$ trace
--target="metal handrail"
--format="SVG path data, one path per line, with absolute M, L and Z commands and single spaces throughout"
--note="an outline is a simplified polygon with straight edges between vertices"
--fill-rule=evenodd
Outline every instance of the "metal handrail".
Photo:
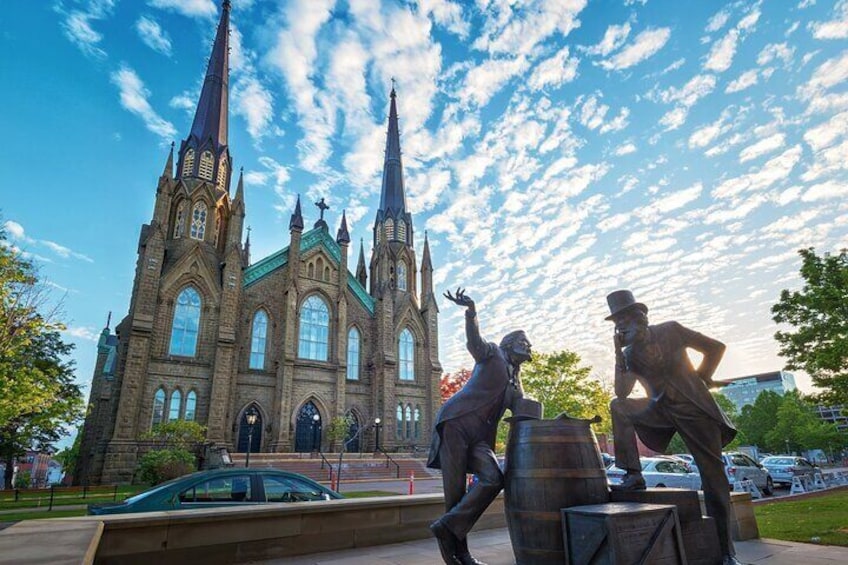
M 377 452 L 381 453 L 386 456 L 387 460 L 386 465 L 387 469 L 389 466 L 389 462 L 395 465 L 396 469 L 396 476 L 399 480 L 400 476 L 400 465 L 386 452 L 380 447 L 378 447 Z
M 359 428 L 354 436 L 343 442 L 339 455 L 339 460 L 336 475 L 336 492 L 340 492 L 342 465 L 343 456 L 346 451 L 349 444 L 362 436 L 364 432 L 376 426 L 374 424 Z
M 318 451 L 317 451 L 320 456 L 322 461 L 321 466 L 322 471 L 324 468 L 324 464 L 326 463 L 332 474 L 332 465 L 329 460 L 325 457 L 324 453 L 319 449 Z

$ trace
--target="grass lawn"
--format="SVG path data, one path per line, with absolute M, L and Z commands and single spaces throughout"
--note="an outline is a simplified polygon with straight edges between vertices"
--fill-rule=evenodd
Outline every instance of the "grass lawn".
M 835 493 L 794 501 L 778 501 L 763 505 L 755 505 L 754 509 L 761 537 L 800 542 L 843 546 L 848 547 L 848 489 Z
M 105 492 L 99 491 L 89 492 L 84 499 L 81 492 L 63 492 L 59 489 L 54 495 L 53 506 L 75 505 L 104 502 L 109 502 L 115 500 L 120 501 L 128 497 L 148 489 L 147 485 L 126 485 L 118 487 L 116 498 L 113 491 Z M 50 495 L 50 489 L 26 489 L 20 491 L 19 500 L 15 502 L 14 495 L 5 490 L 7 494 L 0 499 L 0 510 L 19 510 L 24 511 L 31 508 L 45 507 L 49 505 Z
M 361 498 L 374 497 L 391 496 L 395 496 L 399 493 L 393 492 L 384 491 L 376 490 L 371 491 L 356 491 L 340 493 L 346 498 Z
M 0 515 L 0 522 L 13 522 L 25 520 L 61 518 L 68 517 L 82 516 L 86 515 L 86 509 L 80 509 L 76 510 L 63 510 L 26 512 L 26 511 L 4 514 Z

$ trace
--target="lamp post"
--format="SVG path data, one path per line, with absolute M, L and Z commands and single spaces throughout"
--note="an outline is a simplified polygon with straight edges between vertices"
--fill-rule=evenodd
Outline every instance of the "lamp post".
M 378 417 L 374 419 L 375 431 L 375 451 L 380 451 L 380 435 L 381 419 Z
M 254 429 L 258 416 L 256 412 L 254 407 L 251 407 L 246 415 L 246 422 L 249 426 L 248 431 L 248 441 L 245 465 L 246 468 L 249 467 L 249 462 L 252 444 L 252 440 Z
M 785 443 L 787 455 L 791 455 L 790 451 L 789 440 L 787 439 L 785 439 Z
M 313 433 L 313 451 L 319 451 L 320 444 L 318 438 L 318 424 L 320 420 L 320 415 L 316 413 L 312 416 L 313 425 L 312 423 Z

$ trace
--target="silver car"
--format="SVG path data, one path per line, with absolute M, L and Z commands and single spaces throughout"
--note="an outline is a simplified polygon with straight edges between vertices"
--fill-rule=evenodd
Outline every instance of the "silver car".
M 701 482 L 700 475 L 689 471 L 685 464 L 681 461 L 665 457 L 641 457 L 640 461 L 642 468 L 642 473 L 648 487 L 664 487 L 697 490 L 701 489 Z M 610 485 L 619 485 L 626 471 L 614 466 L 607 470 L 608 481 Z
M 772 477 L 767 469 L 744 453 L 734 452 L 730 452 L 721 454 L 725 464 L 725 469 L 731 488 L 738 482 L 745 480 L 751 480 L 757 487 L 761 491 L 768 496 L 773 494 L 774 490 L 774 483 Z
M 817 470 L 814 465 L 804 458 L 793 456 L 771 456 L 763 459 L 761 463 L 768 471 L 772 477 L 775 484 L 790 486 L 794 476 L 805 477 L 812 481 Z

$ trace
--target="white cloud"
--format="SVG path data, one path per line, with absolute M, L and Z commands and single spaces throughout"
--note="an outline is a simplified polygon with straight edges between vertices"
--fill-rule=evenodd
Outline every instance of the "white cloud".
M 787 178 L 801 158 L 802 151 L 800 146 L 796 145 L 790 148 L 780 155 L 768 161 L 758 170 L 725 180 L 713 190 L 712 195 L 717 198 L 727 198 L 734 197 L 745 191 L 757 191 L 765 189 Z
M 84 54 L 97 58 L 106 58 L 106 52 L 99 46 L 103 38 L 102 34 L 95 30 L 91 24 L 95 21 L 105 19 L 111 15 L 114 8 L 115 0 L 89 0 L 85 10 L 73 10 L 67 14 L 59 4 L 55 10 L 66 17 L 62 24 L 66 37 L 79 48 Z
M 456 34 L 461 38 L 466 38 L 470 30 L 470 23 L 463 16 L 461 4 L 455 3 L 448 0 L 419 0 L 418 3 L 419 10 L 423 13 L 430 16 L 436 24 L 441 26 Z
M 625 47 L 614 56 L 606 60 L 600 62 L 601 67 L 607 70 L 621 70 L 629 68 L 638 64 L 654 55 L 666 44 L 670 37 L 671 33 L 670 28 L 660 28 L 643 31 L 634 38 L 633 42 Z
M 632 27 L 628 21 L 623 24 L 619 25 L 610 25 L 607 29 L 601 41 L 597 44 L 590 47 L 584 48 L 585 52 L 590 55 L 597 55 L 605 57 L 623 45 L 629 35 Z
M 214 17 L 217 13 L 217 8 L 215 4 L 212 0 L 148 0 L 148 4 L 153 7 L 173 11 L 188 17 L 194 17 L 209 18 Z
M 12 238 L 17 239 L 25 239 L 25 231 L 22 225 L 16 222 L 11 220 L 7 220 L 4 224 L 4 229 Z
M 665 103 L 676 103 L 688 108 L 692 106 L 705 96 L 709 94 L 714 90 L 717 80 L 715 76 L 707 74 L 708 75 L 697 75 L 691 79 L 682 88 L 671 87 L 659 93 L 659 99 Z
M 735 80 L 728 84 L 725 90 L 725 93 L 733 93 L 741 91 L 756 85 L 758 81 L 758 75 L 757 70 L 753 69 L 743 73 Z
M 848 110 L 835 115 L 818 126 L 811 128 L 803 135 L 804 139 L 814 151 L 819 151 L 833 144 L 836 140 L 848 136 Z
M 766 66 L 774 61 L 779 60 L 786 64 L 787 64 L 791 61 L 794 54 L 794 48 L 788 46 L 786 42 L 778 44 L 770 44 L 765 46 L 758 55 L 757 60 L 757 64 L 761 66 Z
M 250 76 L 237 82 L 232 93 L 235 113 L 244 117 L 247 123 L 247 129 L 253 139 L 259 139 L 264 135 L 273 117 L 273 111 L 272 98 L 270 93 L 255 76 Z
M 814 202 L 823 200 L 838 199 L 843 199 L 848 197 L 848 183 L 832 180 L 810 186 L 800 199 L 805 202 Z
M 167 56 L 170 56 L 172 47 L 171 41 L 167 34 L 155 20 L 146 16 L 142 16 L 137 21 L 135 25 L 136 31 L 143 42 L 152 49 Z
M 712 16 L 708 22 L 707 26 L 705 30 L 709 33 L 715 32 L 722 28 L 728 22 L 730 15 L 729 11 L 727 9 L 723 9 Z
M 761 15 L 759 5 L 756 5 L 749 14 L 744 17 L 737 25 L 738 29 L 745 31 L 751 30 L 755 26 L 759 19 Z
M 196 94 L 187 91 L 171 98 L 168 105 L 173 108 L 182 110 L 192 116 L 196 107 Z
M 165 120 L 157 114 L 148 101 L 150 93 L 134 70 L 123 64 L 120 69 L 110 75 L 112 83 L 119 87 L 121 104 L 124 108 L 141 118 L 148 130 L 166 140 L 174 139 L 177 130 L 171 123 Z
M 485 106 L 496 92 L 500 90 L 509 80 L 525 70 L 528 65 L 526 59 L 520 57 L 508 59 L 490 59 L 471 69 L 466 75 L 464 83 L 459 92 L 459 98 L 472 102 L 478 106 Z
M 40 240 L 27 236 L 24 227 L 18 222 L 11 220 L 7 220 L 3 225 L 4 231 L 14 240 L 19 243 L 23 243 L 29 245 L 36 245 L 45 247 L 61 257 L 79 259 L 91 263 L 95 261 L 86 255 L 77 252 L 67 247 L 49 240 Z M 26 252 L 26 256 L 38 259 L 47 262 L 52 262 L 50 259 Z M 16 245 L 11 247 L 17 251 L 21 251 Z
M 60 332 L 71 337 L 93 342 L 97 342 L 99 339 L 99 332 L 93 328 L 77 326 L 70 326 Z
M 528 80 L 528 86 L 534 91 L 550 86 L 558 87 L 565 83 L 573 81 L 577 76 L 577 68 L 579 63 L 579 59 L 569 56 L 569 48 L 566 46 L 553 56 L 539 63 L 536 67 Z
M 740 152 L 739 160 L 741 164 L 781 148 L 785 145 L 786 137 L 783 133 L 776 133 L 755 143 L 747 147 Z
M 39 243 L 43 245 L 58 255 L 63 258 L 75 258 L 90 263 L 95 262 L 89 256 L 76 252 L 69 248 L 49 240 L 40 240 Z
M 626 155 L 631 154 L 637 151 L 635 144 L 631 142 L 619 146 L 615 149 L 614 154 L 618 156 L 622 156 Z
M 486 18 L 479 36 L 473 44 L 474 49 L 487 51 L 491 55 L 509 55 L 528 56 L 539 43 L 556 33 L 566 37 L 571 31 L 580 26 L 580 21 L 576 18 L 586 5 L 586 0 L 530 0 L 520 4 L 499 3 L 491 4 L 483 12 Z
M 811 24 L 811 28 L 813 35 L 816 39 L 844 39 L 848 38 L 848 0 L 840 0 L 833 8 L 834 19 L 824 22 L 816 22 Z
M 803 85 L 799 87 L 798 91 L 801 98 L 807 101 L 812 101 L 825 95 L 826 91 L 848 79 L 848 49 L 839 55 L 828 60 L 821 64 L 812 74 L 809 80 Z
M 704 69 L 711 71 L 720 73 L 729 69 L 731 65 L 736 52 L 739 36 L 739 32 L 735 29 L 731 29 L 724 37 L 715 43 L 713 45 L 704 64 Z

